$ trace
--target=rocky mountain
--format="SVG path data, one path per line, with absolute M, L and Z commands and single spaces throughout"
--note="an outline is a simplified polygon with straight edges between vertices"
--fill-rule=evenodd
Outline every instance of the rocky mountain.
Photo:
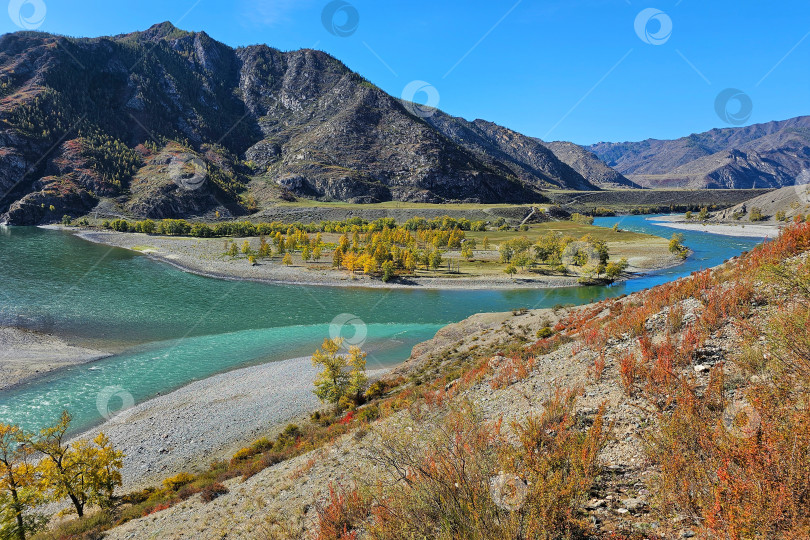
M 640 187 L 607 165 L 591 152 L 581 146 L 568 142 L 546 142 L 527 136 L 485 120 L 477 119 L 472 122 L 437 111 L 426 120 L 446 136 L 490 162 L 496 160 L 505 165 L 517 176 L 523 180 L 548 184 L 552 188 L 587 190 L 626 188 Z
M 428 202 L 529 202 L 545 200 L 542 191 L 548 188 L 595 190 L 602 180 L 597 174 L 591 182 L 589 169 L 566 163 L 539 141 L 485 121 L 469 122 L 440 113 L 425 119 L 406 104 L 384 92 L 326 53 L 310 50 L 284 52 L 262 45 L 233 49 L 200 32 L 186 32 L 164 22 L 139 33 L 88 39 L 27 32 L 2 35 L 0 44 L 0 216 L 9 223 L 41 223 L 84 214 L 94 209 L 108 215 L 149 218 L 248 215 L 281 199 L 296 197 L 366 203 L 390 200 Z
M 639 188 L 640 186 L 609 166 L 592 152 L 581 146 L 570 142 L 560 141 L 542 143 L 552 151 L 556 157 L 571 167 L 598 187 L 605 189 L 628 188 Z
M 535 183 L 549 187 L 585 190 L 593 190 L 598 188 L 557 156 L 540 141 L 491 122 L 479 119 L 470 121 L 436 111 L 433 115 L 426 118 L 427 122 L 456 143 L 474 153 L 481 159 L 494 167 L 505 167 L 523 181 Z
M 598 143 L 587 148 L 607 163 L 643 187 L 732 188 L 776 188 L 795 184 L 798 177 L 805 171 L 810 170 L 810 115 L 786 120 L 733 128 L 716 129 L 674 140 L 649 139 L 642 142 Z

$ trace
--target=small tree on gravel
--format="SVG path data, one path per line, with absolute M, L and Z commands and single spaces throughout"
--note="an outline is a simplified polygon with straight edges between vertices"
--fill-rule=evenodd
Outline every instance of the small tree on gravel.
M 348 355 L 338 354 L 343 342 L 342 338 L 324 340 L 321 349 L 316 350 L 312 358 L 313 366 L 322 366 L 323 370 L 319 373 L 314 382 L 315 388 L 314 393 L 322 402 L 334 404 L 336 413 L 340 412 L 341 408 L 346 405 L 348 400 L 358 401 L 367 384 L 365 354 L 356 346 L 350 347 Z

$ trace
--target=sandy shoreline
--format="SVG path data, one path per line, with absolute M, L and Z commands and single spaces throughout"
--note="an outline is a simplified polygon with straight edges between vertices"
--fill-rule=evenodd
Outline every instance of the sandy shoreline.
M 311 363 L 310 356 L 273 362 L 234 370 L 191 383 L 179 389 L 138 404 L 114 416 L 104 423 L 82 434 L 81 438 L 92 437 L 100 431 L 108 435 L 115 446 L 126 454 L 122 473 L 125 491 L 158 483 L 164 478 L 178 472 L 204 470 L 216 459 L 229 459 L 235 451 L 263 436 L 273 436 L 276 430 L 309 414 L 321 405 L 312 391 L 317 370 Z M 388 370 L 368 371 L 370 377 L 378 377 Z
M 244 280 L 283 285 L 378 288 L 394 289 L 493 290 L 552 288 L 578 286 L 578 276 L 524 276 L 513 279 L 507 276 L 467 277 L 452 278 L 440 277 L 419 277 L 386 283 L 368 276 L 355 275 L 334 271 L 327 264 L 309 266 L 305 269 L 295 266 L 289 267 L 273 262 L 262 261 L 252 267 L 243 259 L 230 260 L 222 256 L 224 238 L 211 239 L 157 236 L 135 233 L 65 229 L 88 241 L 135 251 L 157 261 L 169 264 L 183 271 L 211 278 L 234 280 Z M 676 266 L 682 260 L 675 258 L 662 258 L 653 260 L 645 260 L 637 267 L 631 262 L 628 274 L 619 281 L 633 278 L 650 271 Z
M 658 218 L 649 219 L 650 222 L 660 226 L 676 229 L 694 231 L 698 231 L 727 236 L 765 238 L 775 238 L 779 235 L 780 227 L 775 225 L 757 224 L 744 224 L 708 222 L 704 223 L 686 222 L 683 217 L 675 216 L 666 216 Z
M 47 374 L 66 367 L 87 363 L 111 356 L 111 353 L 71 345 L 57 336 L 16 328 L 0 327 L 0 391 L 4 391 L 25 383 Z

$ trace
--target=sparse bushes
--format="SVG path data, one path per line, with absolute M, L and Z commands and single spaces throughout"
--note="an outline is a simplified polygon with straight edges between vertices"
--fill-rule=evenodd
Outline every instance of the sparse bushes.
M 554 333 L 554 332 L 549 326 L 545 326 L 538 330 L 536 336 L 539 339 L 543 339 L 551 337 Z
M 354 538 L 361 527 L 373 538 L 555 538 L 578 535 L 588 529 L 589 525 L 575 510 L 587 495 L 598 473 L 596 457 L 606 441 L 607 431 L 599 411 L 589 428 L 579 429 L 573 411 L 576 392 L 559 391 L 546 405 L 543 414 L 512 426 L 519 439 L 517 447 L 509 444 L 498 422 L 483 422 L 471 405 L 465 403 L 452 407 L 440 425 L 423 433 L 409 431 L 386 434 L 371 459 L 386 470 L 396 484 L 380 484 L 340 492 L 330 489 L 329 503 L 319 510 L 319 538 Z
M 752 207 L 749 213 L 749 220 L 752 222 L 764 221 L 767 218 L 763 214 L 761 209 L 757 207 Z
M 164 479 L 163 484 L 164 488 L 168 490 L 175 491 L 190 483 L 194 481 L 195 477 L 193 475 L 183 472 L 181 472 L 171 477 Z
M 229 491 L 227 487 L 220 483 L 216 482 L 203 488 L 200 493 L 201 499 L 204 502 L 210 502 L 219 497 L 228 493 Z
M 676 375 L 658 392 L 670 394 L 667 407 L 658 407 L 656 427 L 646 432 L 647 454 L 660 470 L 653 484 L 659 508 L 666 514 L 679 513 L 702 525 L 707 536 L 736 539 L 751 538 L 802 538 L 810 535 L 810 470 L 807 465 L 810 452 L 810 410 L 807 406 L 810 394 L 810 297 L 808 264 L 786 263 L 785 259 L 810 248 L 810 227 L 799 224 L 784 231 L 778 240 L 763 245 L 741 258 L 737 265 L 724 271 L 716 271 L 716 279 L 729 281 L 714 284 L 703 296 L 706 306 L 696 326 L 683 331 L 683 341 L 691 351 L 711 332 L 736 319 L 745 333 L 754 336 L 764 334 L 766 341 L 742 348 L 732 360 L 738 379 L 747 381 L 747 375 L 756 374 L 758 379 L 730 395 L 724 364 L 715 366 L 704 389 L 690 373 Z M 755 297 L 750 280 L 757 275 L 766 285 L 768 293 L 779 297 L 778 303 L 763 320 L 745 321 Z
M 592 225 L 595 219 L 591 216 L 588 216 L 577 213 L 573 213 L 570 218 L 572 222 L 588 225 Z

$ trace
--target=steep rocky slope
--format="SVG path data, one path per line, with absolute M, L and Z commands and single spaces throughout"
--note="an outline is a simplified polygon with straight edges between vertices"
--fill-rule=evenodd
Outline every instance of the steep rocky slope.
M 570 142 L 560 141 L 542 143 L 547 147 L 562 161 L 600 188 L 606 189 L 627 188 L 638 188 L 641 187 L 614 169 L 610 167 L 592 152 L 583 147 Z
M 108 213 L 139 217 L 181 217 L 248 214 L 277 200 L 294 196 L 364 203 L 390 200 L 430 202 L 540 202 L 543 188 L 594 189 L 594 185 L 533 139 L 483 121 L 471 123 L 439 113 L 428 121 L 324 52 L 309 50 L 283 52 L 264 45 L 233 49 L 200 32 L 186 32 L 164 22 L 142 32 L 84 40 L 27 31 L 0 36 L 0 215 L 13 224 L 59 221 L 63 214 L 82 215 L 101 202 Z
M 804 116 L 786 120 L 735 128 L 716 129 L 674 140 L 662 140 L 650 139 L 638 142 L 610 143 L 598 143 L 588 148 L 609 165 L 645 187 L 736 188 L 775 188 L 794 184 L 798 176 L 810 168 L 810 117 Z

